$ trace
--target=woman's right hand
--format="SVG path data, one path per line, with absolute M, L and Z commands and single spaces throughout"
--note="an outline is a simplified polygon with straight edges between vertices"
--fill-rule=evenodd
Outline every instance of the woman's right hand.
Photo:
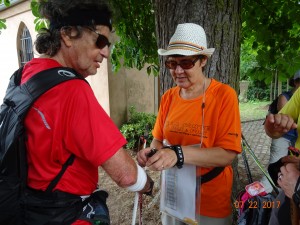
M 145 167 L 149 157 L 148 156 L 148 155 L 151 151 L 152 148 L 150 147 L 142 149 L 139 151 L 138 150 L 137 156 L 137 160 L 139 165 L 143 167 Z

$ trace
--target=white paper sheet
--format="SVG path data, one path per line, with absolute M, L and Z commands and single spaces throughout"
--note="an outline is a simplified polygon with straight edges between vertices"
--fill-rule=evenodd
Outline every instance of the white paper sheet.
M 190 221 L 196 221 L 196 217 L 195 213 L 196 211 L 195 207 L 196 191 L 196 166 L 184 164 L 184 166 L 180 169 L 175 167 L 162 172 L 162 182 L 161 203 L 160 205 L 161 211 L 166 213 L 180 220 L 187 222 L 187 218 Z

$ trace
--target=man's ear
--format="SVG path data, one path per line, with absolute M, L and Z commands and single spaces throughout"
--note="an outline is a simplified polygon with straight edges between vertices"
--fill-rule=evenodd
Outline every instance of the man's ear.
M 69 29 L 67 32 L 65 29 L 61 29 L 60 32 L 61 32 L 61 36 L 62 40 L 67 47 L 71 47 L 72 45 L 72 39 L 70 37 L 70 33 Z

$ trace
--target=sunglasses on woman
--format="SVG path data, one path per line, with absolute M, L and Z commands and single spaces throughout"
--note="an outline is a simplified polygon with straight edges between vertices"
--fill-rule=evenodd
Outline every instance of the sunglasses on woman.
M 185 59 L 180 61 L 179 63 L 173 60 L 167 60 L 165 61 L 165 65 L 168 69 L 172 69 L 174 70 L 176 69 L 178 65 L 183 69 L 189 69 L 193 68 L 195 64 L 201 57 L 197 57 L 197 58 L 193 60 L 191 59 Z
M 101 49 L 102 49 L 107 46 L 110 47 L 111 44 L 107 38 L 107 37 L 99 33 L 95 30 L 89 27 L 86 27 L 90 30 L 98 35 L 98 37 L 96 41 L 96 46 Z

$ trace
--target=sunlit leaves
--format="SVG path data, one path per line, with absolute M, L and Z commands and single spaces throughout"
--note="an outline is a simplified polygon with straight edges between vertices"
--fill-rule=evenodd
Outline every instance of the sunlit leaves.
M 6 24 L 6 20 L 5 19 L 1 19 L 0 17 L 0 33 L 1 35 L 1 30 L 4 29 L 6 29 L 7 28 L 5 22 Z M 8 7 L 10 6 L 10 2 L 11 1 L 7 0 L 2 1 L 4 0 L 0 0 L 0 4 L 4 3 L 5 6 Z
M 113 69 L 116 73 L 121 67 L 121 63 L 124 67 L 131 68 L 136 68 L 140 70 L 147 64 L 151 65 L 147 69 L 147 73 L 157 75 L 158 73 L 158 59 L 155 32 L 155 20 L 153 6 L 151 0 L 139 1 L 141 0 L 128 0 L 125 5 L 123 0 L 111 0 L 112 3 L 115 9 L 115 13 L 114 26 L 117 34 L 121 41 L 116 42 L 111 54 L 111 60 L 113 65 Z
M 39 7 L 37 0 L 32 0 L 30 6 L 31 6 L 32 14 L 36 17 L 40 17 L 39 10 L 38 11 Z
M 41 18 L 36 18 L 34 21 L 35 26 L 35 30 L 38 31 L 43 28 L 47 28 L 49 27 L 48 20 Z
M 38 31 L 43 28 L 48 28 L 49 26 L 48 27 L 49 23 L 48 25 L 49 21 L 43 18 L 41 18 L 39 11 L 39 5 L 37 1 L 38 0 L 32 0 L 30 5 L 31 7 L 32 13 L 36 18 L 34 19 L 35 29 L 38 33 Z
M 243 0 L 243 24 L 242 29 L 243 41 L 243 45 L 247 45 L 252 44 L 252 50 L 257 50 L 257 55 L 255 59 L 257 63 L 254 68 L 249 68 L 247 73 L 255 79 L 264 79 L 267 84 L 272 77 L 272 73 L 277 72 L 280 79 L 291 77 L 296 70 L 300 68 L 299 62 L 299 34 L 300 28 L 299 24 L 300 16 L 300 6 L 296 0 L 284 1 L 286 0 L 273 0 L 257 1 Z M 251 40 L 255 36 L 255 41 Z M 245 54 L 243 50 L 241 54 Z
M 0 19 L 0 31 L 2 29 L 6 29 L 6 23 L 5 25 L 6 20 L 4 19 Z
M 4 3 L 5 6 L 8 7 L 10 6 L 10 1 L 8 0 L 1 0 L 0 3 L 0 4 L 3 3 Z

